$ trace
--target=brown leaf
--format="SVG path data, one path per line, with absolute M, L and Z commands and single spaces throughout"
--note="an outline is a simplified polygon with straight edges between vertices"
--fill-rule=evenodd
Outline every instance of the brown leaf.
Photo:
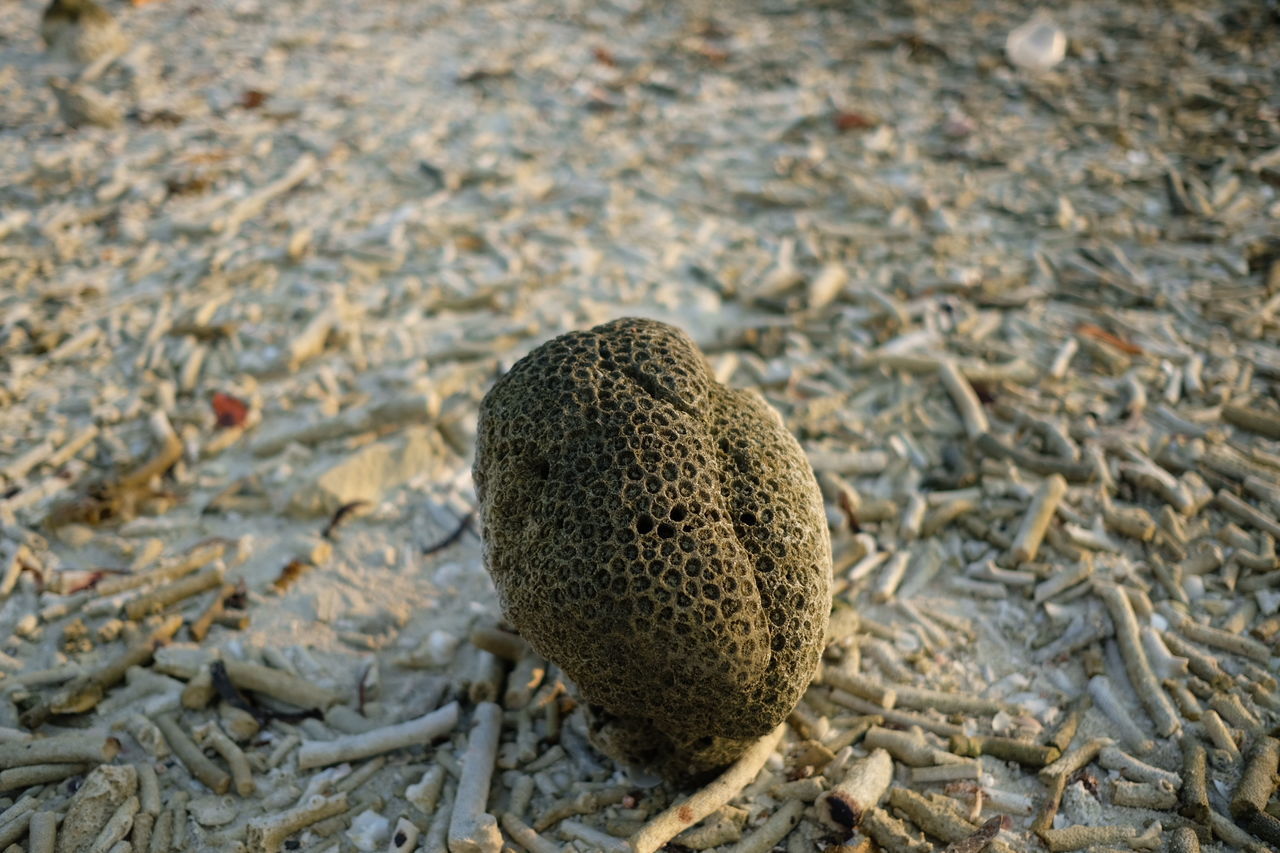
M 989 819 L 971 835 L 965 838 L 954 842 L 945 848 L 944 853 L 978 853 L 985 848 L 990 841 L 994 839 L 1000 831 L 1011 827 L 1012 823 L 1008 816 L 1002 815 Z
M 865 130 L 876 126 L 880 123 L 874 118 L 855 111 L 839 111 L 833 115 L 833 123 L 837 131 L 842 132 L 853 130 Z
M 616 67 L 617 63 L 613 53 L 606 48 L 598 46 L 593 49 L 593 56 L 596 61 L 609 67 Z
M 248 414 L 248 405 L 240 399 L 232 395 L 221 392 L 215 392 L 211 398 L 211 405 L 215 414 L 218 428 L 229 428 L 243 426 Z
M 730 55 L 729 51 L 723 48 L 708 43 L 704 41 L 699 41 L 693 48 L 694 52 L 708 61 L 713 64 L 721 64 L 725 62 L 729 59 Z
M 278 591 L 282 592 L 288 589 L 300 576 L 313 567 L 311 564 L 294 558 L 283 569 L 273 583 L 273 587 Z
M 1077 333 L 1106 343 L 1127 354 L 1138 355 L 1144 352 L 1141 347 L 1106 330 L 1094 324 L 1082 323 L 1076 329 Z
M 240 101 L 240 106 L 246 109 L 254 109 L 260 107 L 268 98 L 267 94 L 259 90 L 253 89 L 248 89 L 241 94 Z

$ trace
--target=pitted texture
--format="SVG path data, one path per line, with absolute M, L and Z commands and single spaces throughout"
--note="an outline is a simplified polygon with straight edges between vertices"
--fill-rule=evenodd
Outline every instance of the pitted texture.
M 816 668 L 830 605 L 830 547 L 820 494 L 803 452 L 765 400 L 715 382 L 695 344 L 679 330 L 656 321 L 624 319 L 556 338 L 528 354 L 497 382 L 481 404 L 474 476 L 484 529 L 487 563 L 508 618 L 539 652 L 562 667 L 592 706 L 598 744 L 619 759 L 683 779 L 732 761 L 753 739 L 771 731 L 794 707 Z

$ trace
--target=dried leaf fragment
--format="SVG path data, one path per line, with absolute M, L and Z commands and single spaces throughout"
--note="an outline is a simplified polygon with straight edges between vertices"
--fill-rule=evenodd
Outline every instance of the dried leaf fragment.
M 842 133 L 853 130 L 863 130 L 876 127 L 879 123 L 876 119 L 860 112 L 852 111 L 838 111 L 833 115 L 832 120 L 835 129 Z
M 1082 323 L 1076 329 L 1077 333 L 1108 344 L 1124 353 L 1132 355 L 1139 355 L 1145 351 L 1141 347 L 1094 324 Z
M 257 89 L 249 89 L 242 92 L 239 103 L 245 109 L 254 109 L 260 107 L 268 98 L 267 94 Z
M 987 845 L 1000 831 L 1012 827 L 1012 822 L 1008 816 L 997 816 L 988 820 L 980 826 L 978 830 L 968 837 L 952 843 L 946 847 L 943 853 L 980 853 Z
M 273 588 L 281 592 L 286 590 L 303 574 L 313 566 L 309 563 L 296 558 L 287 563 L 273 583 Z
M 211 397 L 210 403 L 215 414 L 217 426 L 221 429 L 243 426 L 248 414 L 248 405 L 242 400 L 232 395 L 222 392 L 214 392 Z

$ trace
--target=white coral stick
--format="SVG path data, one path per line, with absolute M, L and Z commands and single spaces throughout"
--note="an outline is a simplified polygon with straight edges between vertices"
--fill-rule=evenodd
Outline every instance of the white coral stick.
M 758 741 L 718 778 L 698 792 L 669 808 L 647 823 L 630 838 L 629 842 L 635 853 L 654 853 L 683 830 L 703 819 L 724 805 L 755 777 L 776 748 L 784 730 L 784 725 L 780 724 L 775 730 Z
M 338 738 L 332 741 L 315 741 L 303 743 L 298 752 L 299 769 L 309 769 L 369 757 L 407 746 L 426 743 L 452 730 L 457 723 L 458 704 L 454 702 L 421 717 L 394 725 L 358 734 Z
M 544 838 L 514 815 L 509 812 L 501 814 L 500 821 L 503 828 L 520 846 L 531 853 L 560 853 L 561 846 Z
M 288 811 L 249 821 L 246 839 L 249 848 L 264 853 L 277 853 L 289 836 L 316 822 L 343 812 L 349 807 L 345 792 L 331 797 L 313 795 L 303 804 Z
M 877 805 L 884 796 L 892 780 L 893 762 L 888 750 L 877 748 L 869 756 L 852 764 L 843 779 L 834 789 L 820 797 L 818 801 L 818 813 L 824 823 L 834 828 L 847 831 L 859 825 L 864 813 Z
M 463 758 L 462 767 L 448 832 L 448 845 L 451 853 L 498 853 L 502 848 L 502 838 L 495 818 L 485 811 L 495 762 L 502 722 L 502 708 L 493 702 L 483 702 L 476 706 L 473 726 Z

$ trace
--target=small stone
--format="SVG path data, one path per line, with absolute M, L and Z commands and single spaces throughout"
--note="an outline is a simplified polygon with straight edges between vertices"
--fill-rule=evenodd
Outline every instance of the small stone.
M 41 34 L 51 54 L 79 63 L 89 63 L 109 55 L 122 53 L 127 47 L 128 42 L 120 27 L 108 12 L 92 0 L 53 0 L 42 15 Z
M 332 515 L 339 507 L 356 501 L 377 502 L 385 492 L 434 469 L 439 460 L 439 448 L 432 431 L 424 427 L 410 427 L 400 439 L 379 442 L 360 449 L 341 461 L 312 476 L 293 493 L 287 508 L 288 513 L 296 517 Z
M 57 853 L 76 853 L 88 849 L 107 822 L 124 801 L 134 795 L 137 789 L 137 771 L 132 765 L 100 765 L 87 774 L 82 784 L 71 800 L 57 836 Z
M 61 118 L 70 127 L 77 128 L 88 125 L 112 128 L 119 126 L 123 122 L 124 112 L 120 104 L 114 99 L 100 93 L 88 86 L 72 83 L 60 78 L 51 78 L 48 83 L 55 96 Z
M 382 849 L 390 834 L 390 821 L 373 810 L 367 810 L 353 818 L 351 827 L 347 830 L 346 835 L 358 850 L 365 851 L 373 851 Z

